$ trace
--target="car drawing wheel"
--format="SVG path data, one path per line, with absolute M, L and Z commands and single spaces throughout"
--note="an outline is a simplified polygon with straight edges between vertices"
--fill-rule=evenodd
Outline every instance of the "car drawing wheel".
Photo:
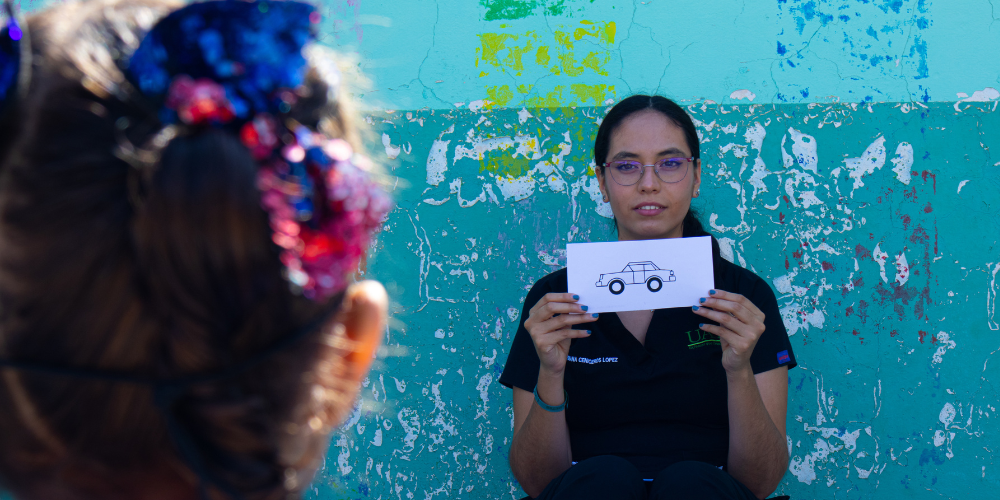
M 608 286 L 610 292 L 615 295 L 619 295 L 624 291 L 625 285 L 623 281 L 619 279 L 615 279 L 610 282 Z
M 646 282 L 647 289 L 651 292 L 658 292 L 662 287 L 662 282 L 660 278 L 654 276 L 654 277 L 649 278 Z

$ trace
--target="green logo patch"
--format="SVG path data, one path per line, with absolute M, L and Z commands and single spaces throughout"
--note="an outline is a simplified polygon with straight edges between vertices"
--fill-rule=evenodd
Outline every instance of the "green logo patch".
M 713 345 L 722 345 L 719 337 L 699 329 L 686 332 L 686 334 L 689 340 L 688 348 L 691 349 Z

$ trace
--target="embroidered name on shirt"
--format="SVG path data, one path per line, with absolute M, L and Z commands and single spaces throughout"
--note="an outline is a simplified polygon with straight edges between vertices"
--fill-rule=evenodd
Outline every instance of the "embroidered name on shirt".
M 694 349 L 700 347 L 715 345 L 721 345 L 721 341 L 719 337 L 699 329 L 686 332 L 689 340 L 688 349 Z
M 572 356 L 567 356 L 567 361 L 571 362 L 575 362 L 587 364 L 612 363 L 618 363 L 618 357 L 613 357 L 591 358 Z

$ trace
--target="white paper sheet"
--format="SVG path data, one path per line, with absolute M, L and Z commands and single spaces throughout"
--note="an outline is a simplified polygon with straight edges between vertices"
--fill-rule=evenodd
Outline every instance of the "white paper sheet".
M 633 241 L 567 244 L 568 291 L 580 296 L 579 304 L 588 306 L 588 313 L 612 312 L 693 306 L 714 287 L 714 275 L 712 261 L 711 237 L 699 237 Z

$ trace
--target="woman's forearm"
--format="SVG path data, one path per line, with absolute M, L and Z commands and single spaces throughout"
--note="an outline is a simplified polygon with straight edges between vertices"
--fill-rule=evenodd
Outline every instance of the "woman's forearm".
M 730 438 L 727 468 L 729 473 L 756 494 L 758 498 L 764 498 L 775 490 L 785 472 L 788 462 L 787 446 L 785 437 L 777 427 L 768 412 L 762 399 L 753 373 L 749 368 L 727 375 Z
M 558 412 L 548 412 L 537 405 L 531 392 L 520 396 L 523 404 L 530 404 L 530 410 L 526 419 L 513 439 L 510 455 L 510 463 L 512 471 L 524 490 L 532 497 L 537 496 L 549 482 L 571 466 L 570 439 L 564 411 Z M 564 402 L 563 373 L 549 374 L 540 371 L 537 388 L 541 400 L 550 405 L 557 406 Z

